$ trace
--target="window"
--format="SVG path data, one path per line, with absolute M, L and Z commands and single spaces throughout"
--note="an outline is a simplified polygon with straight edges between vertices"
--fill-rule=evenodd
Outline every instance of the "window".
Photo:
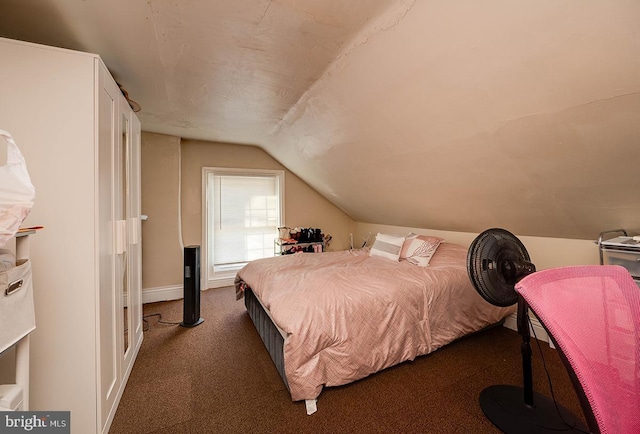
M 222 168 L 205 168 L 203 172 L 206 195 L 207 270 L 209 280 L 233 277 L 236 271 L 250 260 L 274 256 L 274 240 L 277 236 L 277 230 L 283 220 L 283 202 L 284 172 L 280 171 L 232 169 Z

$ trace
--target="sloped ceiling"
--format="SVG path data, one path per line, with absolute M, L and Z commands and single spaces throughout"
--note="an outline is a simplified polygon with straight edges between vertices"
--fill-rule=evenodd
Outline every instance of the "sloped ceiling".
M 603 230 L 623 228 L 640 233 L 640 1 L 540 0 L 536 1 L 306 0 L 156 0 L 138 1 L 0 0 L 0 35 L 100 54 L 115 77 L 142 107 L 143 130 L 202 140 L 258 145 L 359 222 L 471 232 L 498 226 L 522 235 L 593 239 Z

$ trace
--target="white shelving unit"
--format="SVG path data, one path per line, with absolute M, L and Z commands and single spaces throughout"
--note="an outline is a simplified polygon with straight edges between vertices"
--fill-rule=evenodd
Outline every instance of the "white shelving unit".
M 306 249 L 310 246 L 320 246 L 322 252 L 326 250 L 326 245 L 324 241 L 297 242 L 293 243 L 285 241 L 281 239 L 274 239 L 274 255 L 277 256 L 291 253 L 291 250 L 295 248 L 301 248 L 308 252 Z
M 29 378 L 30 356 L 30 334 L 28 334 L 16 344 L 16 384 L 22 387 L 23 398 L 21 410 L 25 411 L 29 409 L 29 392 L 30 382 Z M 21 233 L 16 236 L 16 261 L 29 259 L 29 246 L 30 240 L 29 236 L 36 231 L 30 231 Z
M 21 334 L 27 333 L 11 346 L 15 349 L 15 386 L 11 384 L 3 385 L 3 394 L 18 396 L 21 394 L 22 397 L 17 408 L 8 408 L 13 410 L 26 411 L 29 409 L 30 372 L 30 334 L 35 327 L 35 318 L 31 318 L 20 325 L 25 327 L 24 331 L 20 330 L 16 332 Z M 35 233 L 35 230 L 22 232 L 17 234 L 15 240 L 15 255 L 17 266 L 30 259 L 29 256 L 29 236 Z M 24 298 L 31 304 L 30 309 L 33 313 L 33 299 L 31 293 L 29 296 Z M 10 298 L 13 294 L 7 292 L 10 288 L 3 288 L 3 292 L 2 296 Z M 31 287 L 19 288 L 20 291 L 34 291 Z M 5 327 L 9 325 L 1 325 Z

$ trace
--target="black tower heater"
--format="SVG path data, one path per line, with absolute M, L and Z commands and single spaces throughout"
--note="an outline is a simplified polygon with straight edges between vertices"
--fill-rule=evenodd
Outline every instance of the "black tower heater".
M 184 270 L 183 289 L 184 293 L 183 306 L 183 322 L 180 323 L 180 326 L 187 327 L 193 327 L 202 323 L 204 319 L 200 317 L 200 246 L 194 245 L 184 247 Z

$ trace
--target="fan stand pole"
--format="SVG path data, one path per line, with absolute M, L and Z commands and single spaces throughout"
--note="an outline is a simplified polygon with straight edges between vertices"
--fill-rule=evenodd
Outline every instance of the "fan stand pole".
M 534 406 L 533 391 L 532 358 L 532 352 L 530 342 L 531 333 L 529 327 L 528 305 L 527 304 L 522 297 L 518 297 L 517 318 L 517 327 L 518 333 L 522 336 L 521 351 L 522 356 L 524 404 L 532 407 Z
M 518 330 L 523 339 L 521 347 L 523 372 L 523 387 L 507 385 L 499 385 L 491 386 L 483 390 L 480 395 L 480 405 L 487 418 L 496 426 L 506 433 L 515 434 L 538 434 L 583 433 L 588 432 L 587 427 L 567 409 L 544 395 L 533 392 L 530 332 L 528 321 L 528 306 L 522 297 L 518 297 L 518 316 L 517 320 Z

